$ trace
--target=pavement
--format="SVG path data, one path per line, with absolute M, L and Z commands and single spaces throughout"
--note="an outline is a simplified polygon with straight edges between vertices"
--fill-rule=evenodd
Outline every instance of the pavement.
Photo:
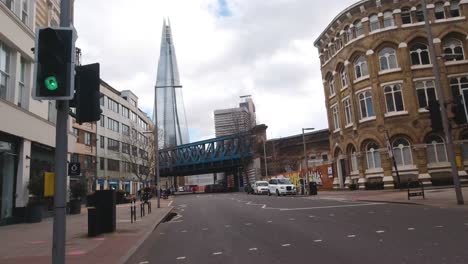
M 127 259 L 131 256 L 172 209 L 172 198 L 165 200 L 161 200 L 161 208 L 156 208 L 156 200 L 152 200 L 152 210 L 151 214 L 146 214 L 142 219 L 140 215 L 139 202 L 137 202 L 137 220 L 134 224 L 130 222 L 130 204 L 117 205 L 116 219 L 116 232 L 104 234 L 91 238 L 87 237 L 87 212 L 86 208 L 82 208 L 82 213 L 78 215 L 68 215 L 66 221 L 67 226 L 66 241 L 66 263 L 93 263 L 112 264 L 125 263 Z M 52 249 L 52 238 L 53 218 L 45 218 L 42 222 L 33 224 L 19 224 L 4 226 L 0 226 L 0 264 L 52 263 L 51 259 Z
M 127 264 L 175 263 L 226 264 L 251 263 L 265 264 L 314 263 L 330 264 L 353 263 L 359 264 L 372 263 L 386 264 L 403 263 L 444 263 L 457 264 L 468 263 L 468 252 L 466 248 L 468 241 L 468 214 L 463 210 L 422 205 L 362 201 L 346 198 L 343 194 L 352 193 L 353 198 L 358 198 L 357 192 L 320 192 L 317 197 L 285 197 L 250 195 L 243 193 L 235 193 L 175 196 L 174 210 L 178 215 L 168 222 L 160 224 L 129 260 Z M 363 198 L 372 197 L 373 193 L 367 193 Z M 400 194 L 395 194 L 395 199 L 400 199 Z M 427 200 L 435 198 L 430 193 Z
M 430 187 L 425 189 L 425 197 L 420 196 L 412 197 L 408 200 L 407 189 L 397 190 L 377 190 L 373 191 L 363 190 L 348 191 L 350 190 L 336 191 L 320 191 L 319 194 L 320 198 L 339 199 L 358 201 L 381 202 L 407 204 L 432 206 L 442 208 L 447 208 L 468 209 L 468 187 L 462 187 L 462 193 L 465 203 L 464 205 L 458 205 L 454 188 L 452 187 Z M 309 199 L 317 199 L 313 196 L 309 196 Z M 412 191 L 416 191 L 419 189 L 412 189 Z

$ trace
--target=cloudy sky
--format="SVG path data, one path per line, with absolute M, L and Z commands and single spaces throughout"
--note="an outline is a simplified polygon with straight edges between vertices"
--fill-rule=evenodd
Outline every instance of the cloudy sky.
M 312 44 L 336 14 L 358 0 L 145 0 L 75 0 L 75 24 L 79 37 L 76 45 L 83 50 L 83 63 L 101 62 L 101 78 L 118 90 L 131 89 L 139 98 L 139 106 L 148 113 L 152 113 L 154 92 L 163 18 L 170 18 L 184 96 L 185 106 L 192 141 L 214 137 L 214 110 L 235 107 L 241 102 L 239 96 L 251 94 L 256 105 L 258 123 L 267 124 L 269 138 L 284 137 L 301 133 L 301 127 L 328 128 L 317 48 Z

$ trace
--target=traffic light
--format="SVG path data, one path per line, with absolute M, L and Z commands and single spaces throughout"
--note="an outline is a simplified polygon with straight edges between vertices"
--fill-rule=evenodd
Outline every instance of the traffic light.
M 99 63 L 95 63 L 76 67 L 75 84 L 75 96 L 73 102 L 72 100 L 70 106 L 76 107 L 76 121 L 80 124 L 86 122 L 92 122 L 100 120 L 101 114 L 102 112 L 100 108 L 100 67 Z
M 430 114 L 431 126 L 433 131 L 436 132 L 443 131 L 442 117 L 441 116 L 440 105 L 438 101 L 437 100 L 433 100 L 429 102 L 429 106 L 428 107 Z
M 73 98 L 74 82 L 73 77 L 74 73 L 75 47 L 75 34 L 73 29 L 69 28 L 42 28 L 37 30 L 36 36 L 35 53 L 35 59 L 36 65 L 34 75 L 34 84 L 32 97 L 35 99 L 56 100 L 70 100 Z
M 466 124 L 467 122 L 466 114 L 465 110 L 465 106 L 462 99 L 461 95 L 455 96 L 455 98 L 454 103 L 452 107 L 452 112 L 454 115 L 454 119 L 455 123 L 459 124 Z

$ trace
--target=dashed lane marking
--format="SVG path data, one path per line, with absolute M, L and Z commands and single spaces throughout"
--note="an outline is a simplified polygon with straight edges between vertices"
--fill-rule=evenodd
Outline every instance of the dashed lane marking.
M 384 233 L 386 231 L 382 230 L 378 230 L 378 231 L 375 232 L 377 233 Z
M 141 261 L 143 262 L 139 262 L 139 264 L 148 264 L 150 262 L 148 261 Z
M 213 255 L 221 255 L 223 253 L 221 252 L 214 252 Z
M 293 221 L 294 220 L 296 219 L 294 218 L 289 218 L 289 220 Z
M 321 242 L 323 241 L 319 239 L 313 241 L 317 243 Z
M 160 235 L 164 235 L 166 233 L 161 232 Z
M 183 230 L 180 232 L 185 233 L 187 232 L 187 230 Z
M 249 251 L 257 251 L 257 248 L 250 248 Z
M 333 217 L 335 215 L 333 214 L 329 214 L 329 216 Z
M 282 247 L 287 247 L 291 246 L 291 244 L 282 244 Z
M 178 260 L 183 260 L 187 258 L 184 256 L 179 257 L 175 258 Z
M 225 225 L 225 228 L 230 228 L 232 226 L 230 225 Z
M 268 220 L 267 223 L 272 223 L 274 221 Z
M 355 235 L 349 235 L 346 237 L 351 238 L 353 238 L 357 236 Z
M 310 215 L 309 218 L 314 218 L 315 216 L 314 215 Z
M 434 227 L 436 228 L 443 228 L 445 226 L 441 225 L 437 225 L 437 226 Z
M 206 231 L 208 230 L 208 228 L 204 228 L 201 230 Z
M 409 227 L 408 230 L 411 231 L 415 230 L 415 228 L 411 227 Z
M 252 223 L 245 223 L 246 226 L 248 226 L 252 225 Z

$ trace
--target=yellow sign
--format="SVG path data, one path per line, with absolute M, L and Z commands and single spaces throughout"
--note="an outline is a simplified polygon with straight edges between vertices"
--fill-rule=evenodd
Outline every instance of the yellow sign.
M 50 197 L 54 196 L 54 181 L 55 173 L 51 172 L 45 172 L 44 179 L 44 197 Z
M 456 155 L 456 163 L 458 168 L 462 168 L 463 167 L 463 163 L 462 158 L 460 155 Z

